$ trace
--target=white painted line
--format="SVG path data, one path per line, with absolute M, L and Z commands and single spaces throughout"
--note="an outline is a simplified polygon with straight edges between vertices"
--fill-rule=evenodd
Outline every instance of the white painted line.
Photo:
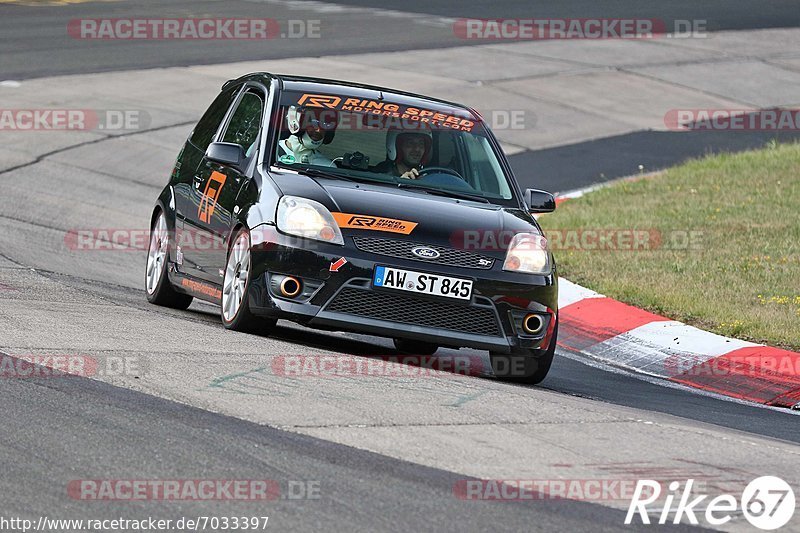
M 615 178 L 605 182 L 595 184 L 582 188 L 558 193 L 556 197 L 562 199 L 571 199 L 578 198 L 586 194 L 615 184 L 620 182 L 631 181 L 635 181 L 641 179 L 645 179 L 659 175 L 665 172 L 665 170 L 657 170 L 649 172 L 629 175 Z

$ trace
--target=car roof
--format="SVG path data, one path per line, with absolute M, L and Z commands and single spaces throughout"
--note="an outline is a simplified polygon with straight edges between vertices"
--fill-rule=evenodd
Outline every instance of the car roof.
M 272 78 L 279 80 L 283 90 L 303 92 L 316 92 L 370 99 L 387 99 L 394 103 L 437 110 L 479 121 L 481 117 L 474 109 L 460 104 L 440 99 L 384 87 L 358 83 L 354 82 L 321 78 L 259 72 L 245 75 L 237 79 L 227 81 L 223 88 L 235 82 L 258 81 L 268 85 Z

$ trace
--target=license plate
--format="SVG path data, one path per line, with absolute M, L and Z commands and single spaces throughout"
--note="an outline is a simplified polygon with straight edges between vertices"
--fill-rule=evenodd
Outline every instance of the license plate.
M 373 283 L 375 287 L 399 290 L 416 293 L 466 300 L 471 298 L 473 280 L 464 279 L 394 268 L 382 266 L 377 266 L 374 272 Z

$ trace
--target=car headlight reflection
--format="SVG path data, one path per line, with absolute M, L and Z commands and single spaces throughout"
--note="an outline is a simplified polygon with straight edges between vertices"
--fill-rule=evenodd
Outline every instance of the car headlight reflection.
M 509 246 L 503 266 L 503 270 L 508 271 L 520 272 L 546 275 L 550 273 L 552 268 L 550 258 L 550 254 L 547 248 L 547 241 L 545 237 L 541 235 L 532 233 L 519 233 L 514 236 Z
M 279 230 L 285 233 L 310 239 L 342 245 L 344 244 L 343 238 L 337 223 L 328 209 L 317 201 L 295 196 L 283 196 L 279 202 L 277 214 L 277 226 Z

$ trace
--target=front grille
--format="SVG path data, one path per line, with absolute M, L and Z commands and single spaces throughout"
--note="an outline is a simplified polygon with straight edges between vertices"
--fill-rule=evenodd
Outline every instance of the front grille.
M 495 313 L 491 307 L 465 306 L 447 302 L 441 302 L 350 287 L 344 287 L 325 309 L 329 311 L 402 324 L 409 324 L 485 336 L 501 336 Z
M 376 254 L 436 264 L 455 266 L 464 268 L 485 269 L 491 269 L 494 262 L 493 258 L 487 257 L 468 251 L 412 242 L 368 237 L 353 237 L 356 247 L 360 250 Z M 435 249 L 441 255 L 437 258 L 433 259 L 418 257 L 412 253 L 412 249 L 419 246 Z

